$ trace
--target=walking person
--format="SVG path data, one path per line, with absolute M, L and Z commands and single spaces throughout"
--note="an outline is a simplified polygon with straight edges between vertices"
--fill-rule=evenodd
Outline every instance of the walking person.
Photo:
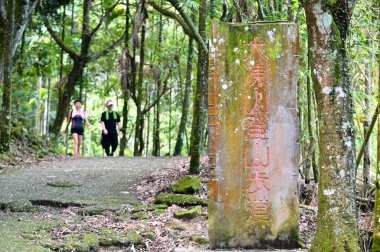
M 74 157 L 75 158 L 79 157 L 80 146 L 81 146 L 83 140 L 84 130 L 84 121 L 86 124 L 89 131 L 90 129 L 90 124 L 87 118 L 86 114 L 82 109 L 82 100 L 78 99 L 74 101 L 74 109 L 73 109 L 68 113 L 67 120 L 68 121 L 66 127 L 65 131 L 66 133 L 71 122 L 71 134 L 73 139 L 73 143 Z
M 117 128 L 118 126 L 120 138 L 121 137 L 123 136 L 122 130 L 123 132 L 119 114 L 113 110 L 114 104 L 111 100 L 110 100 L 106 102 L 107 111 L 103 112 L 101 116 L 102 134 L 101 142 L 102 146 L 105 151 L 107 156 L 113 156 L 116 149 L 118 145 L 118 137 Z M 110 152 L 110 147 L 112 148 Z

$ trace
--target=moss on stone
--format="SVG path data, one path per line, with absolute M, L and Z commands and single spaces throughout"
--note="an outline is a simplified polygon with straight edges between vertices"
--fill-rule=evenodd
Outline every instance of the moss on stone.
M 99 245 L 107 247 L 113 246 L 117 246 L 119 244 L 118 239 L 119 241 L 119 234 L 116 232 L 107 228 L 101 228 L 99 231 L 99 236 L 98 241 L 99 239 Z
M 152 214 L 156 216 L 160 215 L 165 213 L 167 211 L 164 209 L 157 209 L 153 211 L 152 210 Z
M 117 222 L 122 222 L 128 220 L 132 219 L 131 218 L 130 214 L 129 213 L 125 213 L 117 216 L 115 216 L 114 220 Z
M 157 209 L 166 209 L 168 206 L 165 204 L 150 204 L 146 205 L 142 204 L 143 205 L 136 205 L 131 211 L 131 213 L 134 213 L 144 211 L 153 211 Z
M 78 236 L 73 234 L 74 235 L 67 236 L 65 239 L 67 243 L 63 244 L 62 244 L 61 248 L 65 251 L 69 251 L 86 252 L 96 250 L 99 246 L 99 241 L 96 235 L 92 233 L 85 233 Z
M 81 186 L 76 184 L 75 184 L 69 181 L 56 181 L 54 182 L 48 182 L 46 185 L 53 187 L 57 187 L 68 188 Z
M 173 217 L 180 219 L 192 219 L 197 217 L 201 215 L 202 214 L 202 210 L 201 206 L 197 206 L 185 211 L 174 212 Z
M 88 207 L 81 209 L 78 211 L 79 215 L 87 215 L 91 216 L 96 215 L 102 215 L 106 210 L 107 212 L 107 209 L 96 207 Z
M 155 241 L 157 238 L 157 236 L 154 230 L 152 229 L 147 229 L 145 230 L 144 231 L 144 232 L 143 236 L 153 241 Z
M 192 176 L 188 176 L 178 181 L 170 187 L 174 191 L 172 192 L 183 194 L 192 194 L 199 191 L 201 188 L 201 182 L 199 178 L 197 177 Z
M 178 205 L 182 206 L 191 205 L 203 205 L 203 206 L 207 205 L 207 199 L 202 199 L 198 197 L 192 195 L 174 194 L 168 194 L 162 193 L 156 196 L 156 203 L 166 204 L 169 205 Z
M 193 235 L 193 236 L 190 237 L 190 240 L 196 242 L 196 243 L 204 245 L 205 244 L 209 244 L 209 240 L 208 239 L 204 237 L 198 236 Z
M 144 237 L 137 232 L 133 230 L 130 230 L 126 232 L 126 239 L 132 244 L 136 245 L 140 245 L 145 246 Z
M 130 218 L 134 220 L 140 220 L 149 219 L 149 215 L 145 212 L 141 211 L 143 212 L 137 212 L 131 215 Z
M 30 201 L 26 200 L 17 200 L 19 201 L 15 201 L 8 204 L 7 207 L 12 212 L 31 212 L 35 210 L 36 209 Z

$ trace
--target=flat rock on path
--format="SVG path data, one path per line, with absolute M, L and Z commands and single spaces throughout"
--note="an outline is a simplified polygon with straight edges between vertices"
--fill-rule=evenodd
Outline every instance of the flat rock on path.
M 0 202 L 5 203 L 24 199 L 37 201 L 60 202 L 66 204 L 92 204 L 117 207 L 123 204 L 131 204 L 138 203 L 137 197 L 134 191 L 130 191 L 129 187 L 136 183 L 143 177 L 149 176 L 152 172 L 169 166 L 180 158 L 156 158 L 134 157 L 113 157 L 111 158 L 81 158 L 73 160 L 68 160 L 48 162 L 37 166 L 32 166 L 28 168 L 17 169 L 0 175 Z M 61 188 L 48 185 L 49 183 L 57 185 L 61 185 Z M 62 185 L 68 186 L 63 188 Z

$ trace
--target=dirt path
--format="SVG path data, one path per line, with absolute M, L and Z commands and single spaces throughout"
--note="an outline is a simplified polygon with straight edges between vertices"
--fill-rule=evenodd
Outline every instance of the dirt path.
M 115 157 L 113 158 L 81 158 L 74 160 L 68 160 L 48 162 L 38 166 L 33 166 L 28 168 L 18 169 L 0 175 L 0 202 L 5 203 L 22 199 L 47 203 L 51 202 L 67 204 L 95 204 L 108 205 L 133 204 L 138 202 L 135 193 L 128 188 L 135 183 L 141 178 L 149 175 L 154 171 L 170 166 L 171 163 L 179 159 L 173 158 L 137 158 Z

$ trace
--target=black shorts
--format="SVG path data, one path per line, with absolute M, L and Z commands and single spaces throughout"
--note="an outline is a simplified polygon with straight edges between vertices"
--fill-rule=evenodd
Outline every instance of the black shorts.
M 74 133 L 78 135 L 83 136 L 84 134 L 84 128 L 71 128 L 71 134 L 75 134 Z

